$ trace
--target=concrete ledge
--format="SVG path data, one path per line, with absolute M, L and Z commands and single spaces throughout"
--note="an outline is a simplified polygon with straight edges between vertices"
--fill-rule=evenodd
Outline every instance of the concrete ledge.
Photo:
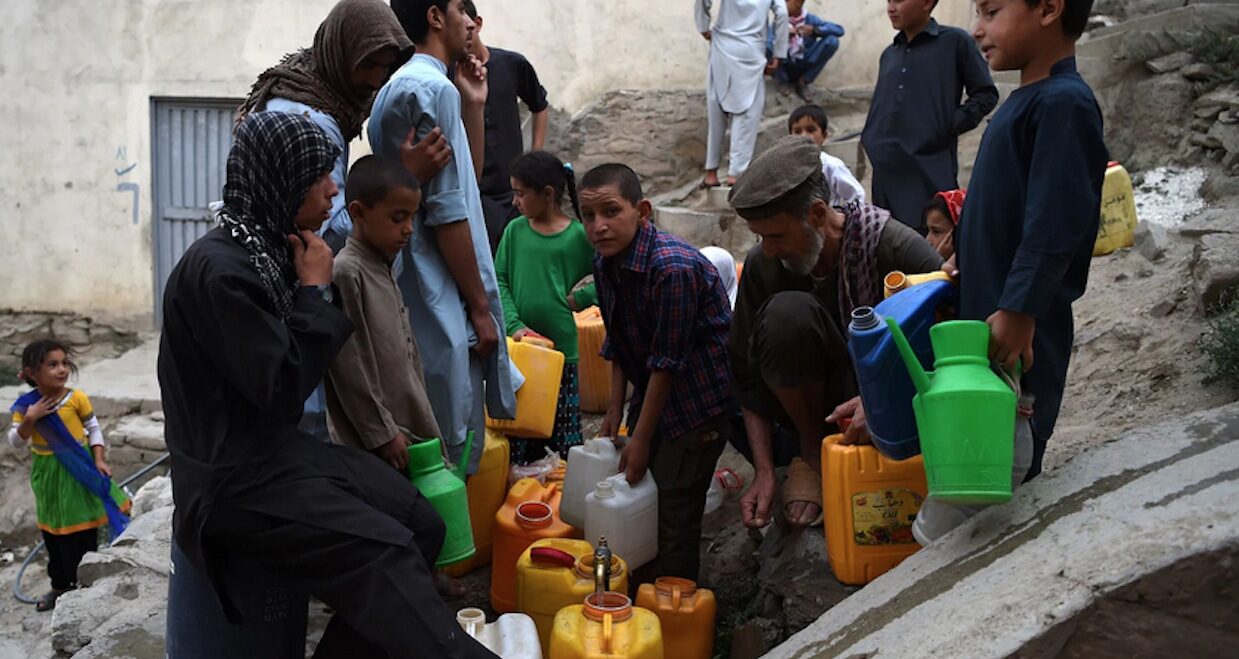
M 1012 502 L 985 512 L 923 550 L 837 606 L 766 656 L 777 658 L 826 657 L 1004 657 L 1020 652 L 1020 656 L 1088 656 L 1059 653 L 1064 629 L 1083 613 L 1104 609 L 1114 596 L 1160 571 L 1175 569 L 1201 557 L 1239 555 L 1239 419 L 1239 402 L 1140 431 L 1085 453 L 1020 490 Z M 1174 612 L 1192 623 L 1178 633 L 1192 635 L 1191 628 L 1208 627 L 1223 636 L 1230 634 L 1226 612 L 1239 609 L 1234 569 L 1219 559 L 1212 579 L 1232 580 L 1219 586 L 1232 600 L 1223 608 L 1206 608 L 1202 614 Z

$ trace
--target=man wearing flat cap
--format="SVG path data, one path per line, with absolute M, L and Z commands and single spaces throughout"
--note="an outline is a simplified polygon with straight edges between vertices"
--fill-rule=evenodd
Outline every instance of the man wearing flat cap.
M 794 525 L 812 524 L 821 517 L 820 444 L 830 424 L 849 417 L 854 421 L 845 436 L 845 443 L 864 441 L 868 434 L 846 343 L 846 325 L 854 307 L 876 305 L 882 298 L 882 276 L 895 269 L 910 273 L 930 272 L 943 266 L 941 256 L 918 234 L 880 208 L 856 202 L 840 210 L 829 206 L 830 189 L 821 169 L 818 146 L 803 136 L 788 136 L 759 156 L 731 189 L 730 203 L 762 242 L 747 255 L 728 343 L 737 396 L 742 406 L 756 477 L 741 503 L 745 524 L 758 528 L 770 522 L 770 510 L 776 489 L 772 440 L 776 426 L 797 437 L 799 456 L 790 463 L 783 497 L 787 519 Z

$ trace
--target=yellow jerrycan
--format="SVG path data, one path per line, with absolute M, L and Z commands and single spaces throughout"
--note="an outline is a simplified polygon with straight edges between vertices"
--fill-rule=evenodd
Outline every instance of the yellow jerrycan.
M 713 591 L 698 587 L 694 581 L 675 577 L 658 577 L 653 584 L 645 583 L 639 587 L 636 606 L 653 611 L 658 616 L 664 635 L 664 654 L 677 659 L 712 659 L 713 653 L 717 605 Z
M 609 404 L 611 388 L 611 363 L 601 357 L 600 352 L 606 337 L 606 329 L 599 308 L 594 306 L 574 314 L 578 337 L 579 363 L 580 408 L 583 412 L 594 413 L 605 413 Z
M 548 538 L 535 541 L 521 556 L 516 566 L 516 609 L 533 618 L 544 654 L 548 653 L 554 617 L 562 608 L 584 602 L 585 597 L 596 590 L 595 569 L 595 549 L 588 541 L 568 538 Z M 610 562 L 610 589 L 622 593 L 628 591 L 628 571 L 626 563 L 621 557 L 612 555 Z
M 474 541 L 477 551 L 474 556 L 466 560 L 446 567 L 443 572 L 452 577 L 460 577 L 479 567 L 491 563 L 495 515 L 504 503 L 508 489 L 507 485 L 510 451 L 508 438 L 487 428 L 485 434 L 485 441 L 477 472 L 468 478 L 466 483 L 468 506 Z
M 1103 184 L 1099 229 L 1092 256 L 1106 255 L 1124 247 L 1131 247 L 1134 242 L 1134 232 L 1138 220 L 1135 206 L 1133 185 L 1130 176 L 1125 168 L 1117 162 L 1111 161 L 1108 166 Z
M 555 615 L 548 659 L 664 659 L 664 652 L 661 625 L 658 616 L 646 609 L 632 606 L 631 601 L 627 596 L 616 592 L 602 592 L 588 595 L 582 603 L 563 608 Z
M 539 439 L 549 439 L 553 431 L 559 391 L 565 360 L 563 353 L 526 341 L 517 342 L 508 337 L 507 344 L 510 358 L 526 380 L 516 393 L 516 418 L 512 420 L 496 420 L 487 415 L 486 426 L 491 429 L 509 436 Z
M 923 459 L 918 455 L 898 462 L 882 455 L 873 445 L 841 445 L 842 435 L 833 435 L 824 439 L 821 446 L 822 480 L 822 496 L 828 559 L 837 579 L 848 585 L 864 585 L 893 568 L 920 548 L 912 534 L 912 525 L 928 491 Z

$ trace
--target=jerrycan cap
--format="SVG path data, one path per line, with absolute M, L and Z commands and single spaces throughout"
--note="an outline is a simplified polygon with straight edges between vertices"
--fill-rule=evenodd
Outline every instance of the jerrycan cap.
M 531 529 L 545 528 L 551 525 L 553 518 L 553 511 L 550 505 L 542 501 L 527 501 L 518 505 L 515 512 L 517 523 L 524 528 Z
M 907 286 L 907 277 L 905 273 L 901 271 L 896 270 L 887 274 L 884 278 L 883 283 L 885 288 L 889 289 L 892 293 L 900 291 Z
M 632 615 L 632 604 L 630 598 L 623 594 L 611 591 L 592 593 L 584 599 L 583 615 L 587 618 L 596 622 L 604 622 L 605 618 L 609 615 L 614 622 L 619 622 L 629 619 Z
M 485 614 L 481 609 L 469 607 L 459 610 L 456 617 L 458 623 L 466 633 L 475 638 L 480 633 L 486 622 Z
M 615 496 L 614 491 L 614 485 L 608 480 L 598 482 L 594 493 L 597 498 L 611 498 Z
M 873 308 L 868 306 L 861 306 L 854 309 L 851 315 L 851 329 L 858 331 L 870 330 L 877 327 L 880 323 L 879 319 Z M 902 277 L 902 273 L 891 273 L 894 274 L 900 274 Z
M 972 363 L 989 364 L 988 353 L 990 334 L 990 328 L 985 322 L 971 320 L 958 320 L 939 323 L 930 328 L 930 336 L 935 358 L 935 364 Z

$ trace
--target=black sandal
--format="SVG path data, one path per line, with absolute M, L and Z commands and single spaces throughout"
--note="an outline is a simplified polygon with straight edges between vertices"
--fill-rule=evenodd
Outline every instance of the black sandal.
M 46 612 L 54 609 L 58 598 L 73 588 L 63 590 L 59 590 L 53 589 L 37 601 L 36 606 L 36 611 L 41 612 Z

